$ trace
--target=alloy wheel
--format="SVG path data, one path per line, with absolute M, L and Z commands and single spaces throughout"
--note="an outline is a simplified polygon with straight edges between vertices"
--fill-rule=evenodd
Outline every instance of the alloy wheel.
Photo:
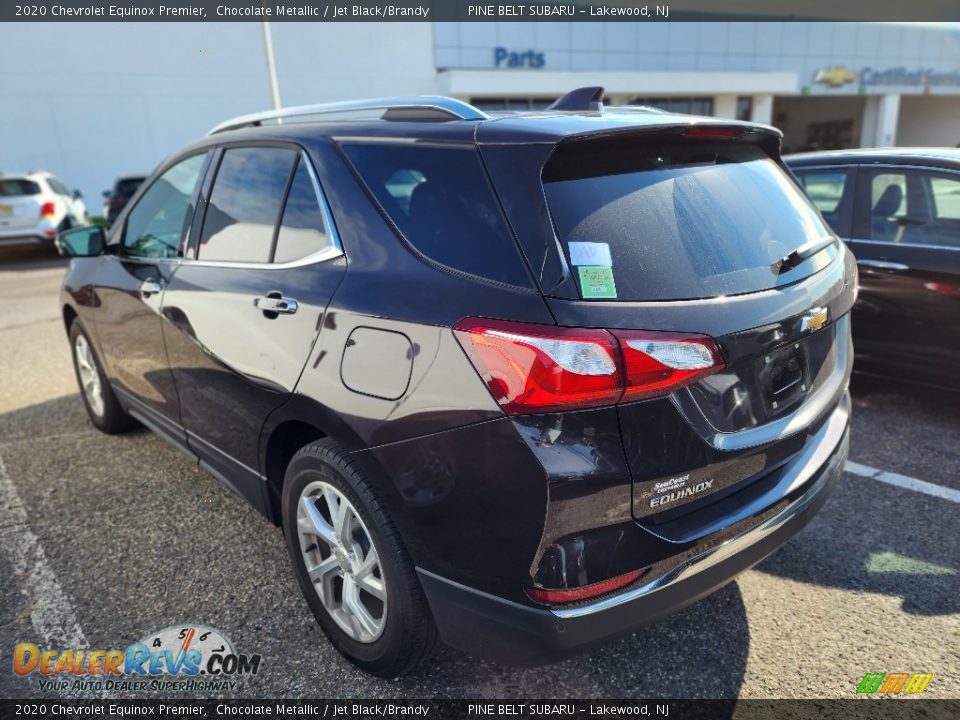
M 370 534 L 355 508 L 345 496 L 330 483 L 315 481 L 307 485 L 302 492 L 297 507 L 297 531 L 307 574 L 323 606 L 341 629 L 355 641 L 372 644 L 383 632 L 387 614 L 387 598 L 385 581 L 378 553 Z
M 88 403 L 94 414 L 99 417 L 103 417 L 105 404 L 101 379 L 91 348 L 85 336 L 81 334 L 76 337 L 74 348 L 75 356 L 79 372 L 81 388 Z

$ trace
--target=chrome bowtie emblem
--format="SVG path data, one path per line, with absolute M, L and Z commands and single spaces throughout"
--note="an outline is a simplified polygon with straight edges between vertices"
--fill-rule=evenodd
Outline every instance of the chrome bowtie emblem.
M 829 312 L 827 307 L 818 307 L 810 310 L 801 318 L 801 332 L 811 331 L 812 332 L 819 330 L 826 325 L 829 317 Z

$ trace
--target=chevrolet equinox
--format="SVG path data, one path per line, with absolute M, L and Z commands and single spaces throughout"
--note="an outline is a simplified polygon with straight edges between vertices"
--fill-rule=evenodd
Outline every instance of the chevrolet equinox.
M 92 424 L 108 434 L 144 424 L 282 526 L 298 582 L 323 632 L 350 661 L 376 675 L 397 677 L 427 656 L 438 639 L 473 654 L 517 664 L 547 663 L 648 624 L 712 592 L 774 551 L 809 522 L 839 478 L 847 455 L 851 350 L 849 312 L 857 294 L 855 263 L 781 163 L 779 131 L 755 124 L 601 105 L 601 88 L 582 88 L 563 97 L 545 111 L 488 115 L 461 101 L 438 97 L 397 98 L 302 107 L 235 118 L 165 161 L 140 188 L 110 230 L 82 228 L 61 233 L 57 246 L 73 258 L 62 287 L 62 310 L 82 397 Z

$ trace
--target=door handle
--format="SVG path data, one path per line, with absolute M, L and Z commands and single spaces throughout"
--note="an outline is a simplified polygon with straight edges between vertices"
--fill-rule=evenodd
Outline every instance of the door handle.
M 285 297 L 275 297 L 268 296 L 254 298 L 253 305 L 265 313 L 292 314 L 297 312 L 299 305 L 297 300 Z
M 143 295 L 157 294 L 163 291 L 163 284 L 154 280 L 148 280 L 140 283 L 138 287 L 139 292 Z
M 871 268 L 894 271 L 906 271 L 910 269 L 907 265 L 901 263 L 882 260 L 868 259 L 857 260 L 859 266 L 860 265 Z

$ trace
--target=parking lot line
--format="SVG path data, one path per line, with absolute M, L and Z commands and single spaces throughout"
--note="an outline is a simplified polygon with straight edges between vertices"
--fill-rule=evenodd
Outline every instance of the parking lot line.
M 859 476 L 876 480 L 899 487 L 957 503 L 960 503 L 960 491 L 893 472 L 885 471 L 848 460 L 845 469 L 846 471 Z
M 26 509 L 0 457 L 0 551 L 12 567 L 13 580 L 31 611 L 30 622 L 48 648 L 72 649 L 86 649 L 90 646 L 76 618 L 72 604 L 62 589 L 51 568 L 39 540 L 29 527 Z M 76 694 L 68 690 L 60 694 L 69 697 Z

